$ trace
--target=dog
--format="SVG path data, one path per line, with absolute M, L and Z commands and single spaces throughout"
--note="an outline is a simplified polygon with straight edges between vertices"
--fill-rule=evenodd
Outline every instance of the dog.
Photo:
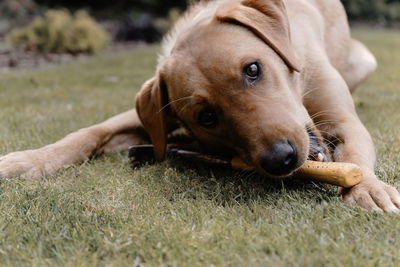
M 38 149 L 11 153 L 0 158 L 0 176 L 4 178 L 19 177 L 33 179 L 54 173 L 64 166 L 83 161 L 95 154 L 123 150 L 133 145 L 151 141 L 157 161 L 162 161 L 165 157 L 168 134 L 182 127 L 207 150 L 220 153 L 237 155 L 261 174 L 270 177 L 283 178 L 289 176 L 309 158 L 311 151 L 319 151 L 320 161 L 332 155 L 332 160 L 355 163 L 363 170 L 362 182 L 350 189 L 338 188 L 345 202 L 357 204 L 366 209 L 389 212 L 400 212 L 400 195 L 396 189 L 379 180 L 374 172 L 375 156 L 374 146 L 370 135 L 357 116 L 351 94 L 377 67 L 375 58 L 362 43 L 351 38 L 345 11 L 339 0 L 216 0 L 201 2 L 190 8 L 163 41 L 163 48 L 154 77 L 144 83 L 136 98 L 136 108 L 111 118 L 104 122 L 75 132 L 57 142 Z M 323 145 L 315 148 L 315 137 L 322 141 Z

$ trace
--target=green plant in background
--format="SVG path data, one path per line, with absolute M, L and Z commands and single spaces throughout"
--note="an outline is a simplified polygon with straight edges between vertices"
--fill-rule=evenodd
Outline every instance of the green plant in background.
M 168 11 L 168 15 L 165 17 L 159 18 L 155 20 L 155 24 L 157 28 L 162 34 L 166 34 L 168 31 L 168 30 L 172 28 L 175 23 L 179 18 L 182 14 L 184 12 L 180 9 L 175 7 L 176 8 L 172 8 Z
M 97 24 L 95 20 L 84 11 L 78 11 L 73 15 L 67 10 L 48 10 L 43 17 L 36 17 L 31 24 L 21 29 L 14 30 L 7 36 L 7 40 L 13 48 L 42 52 L 65 53 L 97 53 L 103 50 L 106 46 L 110 36 Z
M 361 20 L 373 22 L 378 23 L 385 25 L 389 25 L 400 22 L 400 1 L 398 0 L 342 0 L 350 19 Z

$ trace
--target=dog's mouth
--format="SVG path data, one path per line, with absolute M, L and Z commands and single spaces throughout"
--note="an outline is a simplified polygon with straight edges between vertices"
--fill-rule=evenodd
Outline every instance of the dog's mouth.
M 305 158 L 305 152 L 303 147 L 299 151 L 303 150 L 302 154 L 296 153 L 293 154 L 297 155 L 294 164 L 284 162 L 283 164 L 281 160 L 283 157 L 277 152 L 277 161 L 272 160 L 270 165 L 263 165 L 263 159 L 261 156 L 261 160 L 255 160 L 250 156 L 246 157 L 241 157 L 246 164 L 253 167 L 256 171 L 263 175 L 273 178 L 282 178 L 291 177 L 306 161 L 306 160 L 322 162 L 331 162 L 330 148 L 324 142 L 324 138 L 322 137 L 317 129 L 307 126 L 306 125 L 305 129 L 309 138 L 309 142 L 308 153 Z M 288 157 L 292 155 L 289 153 Z M 297 149 L 292 149 L 295 151 Z
M 221 150 L 216 151 L 212 149 L 206 149 L 209 147 L 202 145 L 197 141 L 186 135 L 179 134 L 169 137 L 169 143 L 174 144 L 182 150 L 193 151 L 198 151 L 203 154 L 212 157 L 224 159 L 232 158 L 241 154 L 233 149 Z M 323 138 L 319 134 L 318 130 L 313 128 L 309 126 L 306 126 L 305 129 L 309 137 L 309 148 L 307 160 L 317 161 L 322 162 L 327 162 L 331 161 L 331 157 L 329 149 L 327 145 L 323 142 Z M 261 171 L 260 172 L 265 174 L 264 170 L 256 167 L 253 163 L 249 154 L 245 153 L 243 158 L 243 153 L 240 157 L 248 166 L 252 166 Z M 289 176 L 292 172 L 288 174 L 280 176 L 273 175 L 268 173 L 271 177 L 285 177 Z
M 321 141 L 317 134 L 308 126 L 306 126 L 306 129 L 309 136 L 309 151 L 308 160 L 323 162 L 327 162 L 331 161 L 330 158 L 329 152 L 324 143 L 319 142 Z

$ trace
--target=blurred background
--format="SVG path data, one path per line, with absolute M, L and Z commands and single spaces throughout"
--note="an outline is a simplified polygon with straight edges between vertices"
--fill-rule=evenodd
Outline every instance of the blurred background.
M 33 67 L 53 62 L 62 62 L 106 51 L 125 49 L 143 43 L 157 43 L 186 8 L 197 0 L 87 0 L 0 0 L 0 69 Z M 352 26 L 385 27 L 400 29 L 400 0 L 342 0 Z

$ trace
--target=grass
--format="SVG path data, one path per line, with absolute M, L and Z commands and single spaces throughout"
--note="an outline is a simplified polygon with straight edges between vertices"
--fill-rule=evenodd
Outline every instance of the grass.
M 190 165 L 171 160 L 134 171 L 130 169 L 126 154 L 113 153 L 63 170 L 54 176 L 37 182 L 10 180 L 0 182 L 0 265 L 89 266 L 105 265 L 116 266 L 134 265 L 161 266 L 206 266 L 216 265 L 281 266 L 285 265 L 302 266 L 383 266 L 400 264 L 400 252 L 398 241 L 400 237 L 399 215 L 378 214 L 345 205 L 335 192 L 335 187 L 319 183 L 295 181 L 281 183 L 226 170 L 217 170 L 194 164 Z M 157 47 L 142 47 L 133 51 L 97 57 L 83 63 L 73 63 L 44 69 L 14 72 L 0 75 L 0 154 L 22 149 L 35 148 L 57 140 L 72 131 L 101 121 L 114 114 L 127 110 L 133 106 L 135 94 L 143 82 L 154 73 Z M 355 35 L 369 46 L 377 57 L 380 65 L 377 73 L 356 92 L 355 99 L 359 114 L 374 138 L 378 154 L 377 171 L 381 179 L 400 188 L 400 74 L 400 32 L 356 30 Z

